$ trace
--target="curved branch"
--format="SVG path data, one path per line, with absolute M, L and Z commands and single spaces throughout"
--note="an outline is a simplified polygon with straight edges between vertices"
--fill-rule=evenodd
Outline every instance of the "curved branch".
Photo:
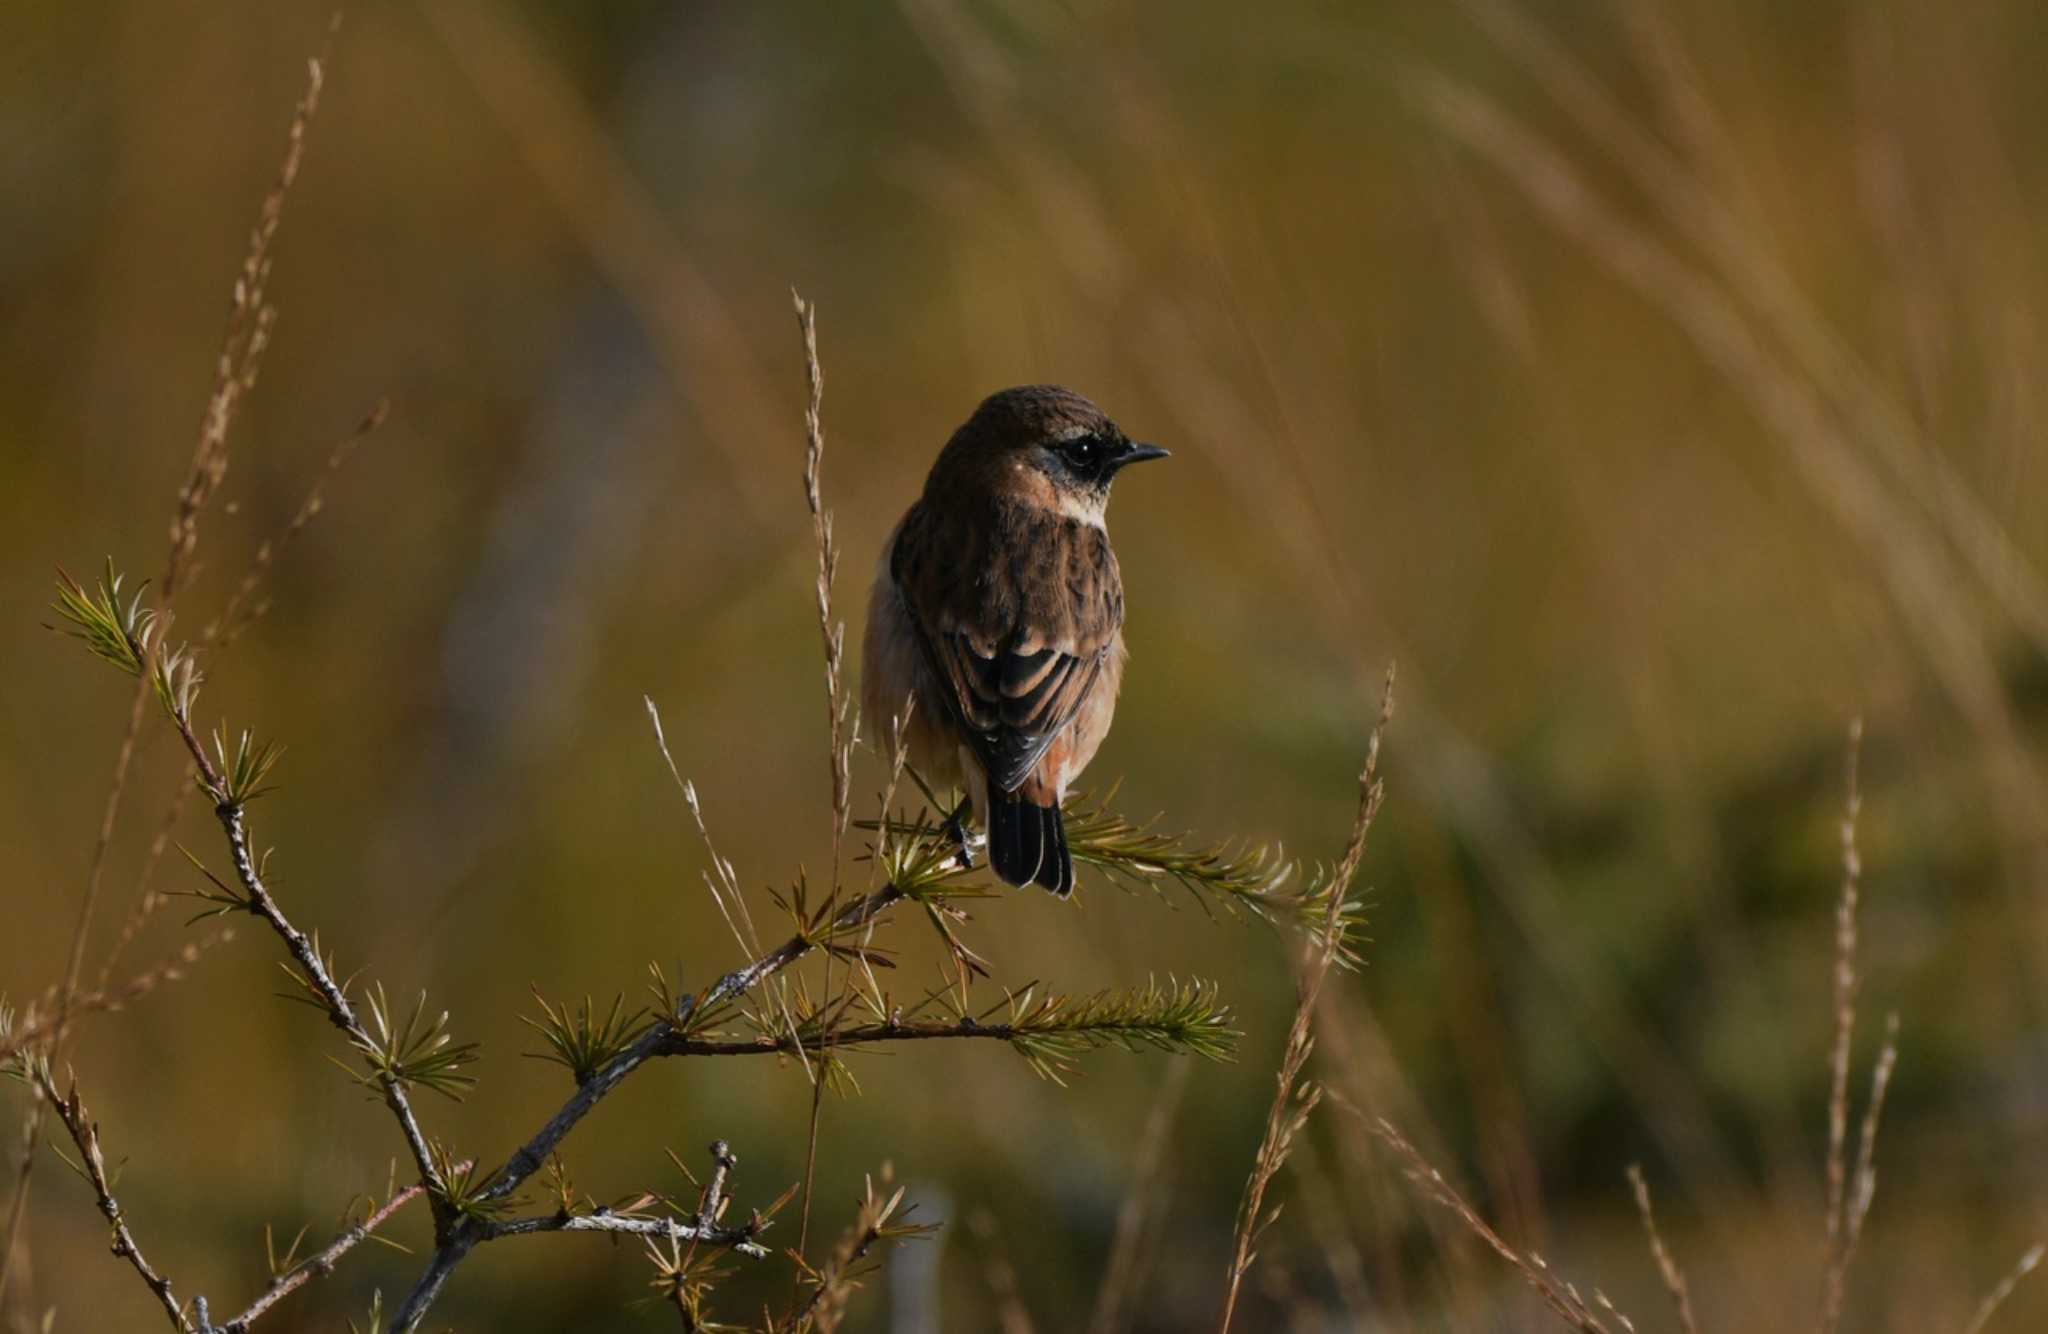
M 222 800 L 214 811 L 227 837 L 236 875 L 248 896 L 248 908 L 275 931 L 324 1002 L 331 1021 L 359 1047 L 374 1050 L 375 1044 L 355 1013 L 342 985 L 332 977 L 311 938 L 290 922 L 268 890 L 248 842 L 245 810 L 241 803 Z M 440 1197 L 445 1191 L 402 1079 L 381 1069 L 374 1077 L 383 1100 L 397 1120 L 422 1183 L 427 1187 L 438 1225 L 445 1221 Z M 224 785 L 205 757 L 187 722 L 179 718 L 177 727 L 200 764 L 202 777 L 217 794 L 225 790 Z
M 860 927 L 909 895 L 892 883 L 844 907 L 829 919 L 720 978 L 704 991 L 680 1005 L 677 1017 L 660 1020 L 581 1085 L 559 1110 L 494 1173 L 476 1201 L 482 1205 L 505 1199 L 538 1170 L 581 1121 L 628 1076 L 662 1051 L 666 1043 L 684 1037 L 676 1022 L 692 1014 L 703 1014 L 745 993 L 840 934 Z M 445 1229 L 434 1256 L 389 1326 L 393 1334 L 408 1334 L 418 1326 L 452 1273 L 478 1242 L 491 1239 L 502 1225 L 468 1216 Z M 726 1245 L 751 1255 L 739 1233 L 724 1238 L 709 1228 L 708 1244 Z M 593 1230 L 593 1224 L 550 1229 L 522 1219 L 521 1232 L 553 1230 Z
M 38 1091 L 50 1104 L 78 1150 L 80 1171 L 95 1193 L 97 1203 L 112 1232 L 111 1252 L 129 1263 L 165 1310 L 174 1327 L 189 1334 L 195 1327 L 175 1297 L 171 1280 L 152 1267 L 138 1248 L 118 1201 L 113 1196 L 99 1139 L 98 1126 L 87 1114 L 74 1079 L 68 1094 L 59 1093 L 46 1061 L 36 1061 L 31 1066 L 31 1077 Z
M 731 1228 L 709 1227 L 668 1217 L 647 1217 L 600 1212 L 586 1215 L 561 1214 L 520 1218 L 492 1223 L 479 1239 L 487 1242 L 509 1236 L 551 1232 L 597 1232 L 634 1235 L 722 1247 L 757 1258 L 767 1257 L 768 1250 L 753 1240 L 759 1230 L 751 1224 Z
M 382 1206 L 371 1213 L 361 1222 L 347 1229 L 324 1249 L 274 1278 L 269 1287 L 240 1314 L 217 1327 L 218 1334 L 245 1334 L 251 1324 L 279 1301 L 314 1277 L 330 1274 L 342 1256 L 369 1237 L 407 1204 L 424 1192 L 424 1185 L 414 1184 L 396 1193 Z

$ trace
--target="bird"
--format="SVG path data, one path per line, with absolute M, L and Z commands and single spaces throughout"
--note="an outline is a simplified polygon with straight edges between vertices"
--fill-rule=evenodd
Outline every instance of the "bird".
M 1036 883 L 1065 899 L 1076 882 L 1060 804 L 1109 732 L 1125 666 L 1123 583 L 1103 519 L 1113 480 L 1130 464 L 1169 456 L 1160 446 L 1134 442 L 1090 400 L 1063 387 L 1036 385 L 1005 389 L 986 398 L 951 436 L 931 467 L 922 492 L 890 534 L 877 563 L 863 645 L 863 711 L 874 720 L 908 719 L 888 744 L 927 778 L 964 789 L 986 834 L 986 855 L 997 876 L 1015 887 Z M 957 837 L 966 802 L 948 820 Z

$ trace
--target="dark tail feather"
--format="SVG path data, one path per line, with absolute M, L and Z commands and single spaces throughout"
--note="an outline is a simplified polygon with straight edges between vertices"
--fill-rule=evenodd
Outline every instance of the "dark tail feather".
M 1012 794 L 995 794 L 988 806 L 988 853 L 991 865 L 1005 882 L 1018 886 L 1036 883 L 1064 898 L 1071 893 L 1075 876 L 1059 806 L 1039 806 Z

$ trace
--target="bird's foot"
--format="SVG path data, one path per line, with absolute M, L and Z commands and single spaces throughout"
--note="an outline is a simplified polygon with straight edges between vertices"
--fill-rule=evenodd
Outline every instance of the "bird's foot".
M 972 870 L 976 866 L 972 841 L 964 826 L 963 818 L 971 803 L 964 798 L 945 819 L 944 829 L 956 844 L 955 863 L 962 870 Z

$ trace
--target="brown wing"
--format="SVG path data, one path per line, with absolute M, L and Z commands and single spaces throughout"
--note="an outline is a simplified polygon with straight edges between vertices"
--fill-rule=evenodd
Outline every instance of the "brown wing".
M 966 731 L 996 791 L 1012 792 L 1025 782 L 1049 746 L 1071 725 L 1099 679 L 1123 619 L 1120 575 L 1106 536 L 1099 527 L 1014 505 L 998 506 L 967 521 L 933 514 L 921 501 L 907 518 L 892 558 L 892 569 L 950 712 Z

